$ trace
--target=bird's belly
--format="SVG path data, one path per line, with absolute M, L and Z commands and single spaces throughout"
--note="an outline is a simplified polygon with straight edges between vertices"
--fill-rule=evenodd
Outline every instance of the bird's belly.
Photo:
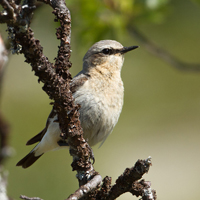
M 104 99 L 106 98 L 105 94 L 104 96 L 97 95 L 93 96 L 94 95 L 84 93 L 84 94 L 75 98 L 75 102 L 81 105 L 81 107 L 79 111 L 80 113 L 80 119 L 84 134 L 84 137 L 88 142 L 91 147 L 99 142 L 104 142 L 107 137 L 112 131 L 117 122 L 122 109 L 123 99 L 118 98 L 112 101 L 111 99 Z

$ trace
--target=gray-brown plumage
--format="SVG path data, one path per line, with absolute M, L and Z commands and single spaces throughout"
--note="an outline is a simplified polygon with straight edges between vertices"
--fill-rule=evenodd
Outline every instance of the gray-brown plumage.
M 88 141 L 89 145 L 92 146 L 100 142 L 103 143 L 112 131 L 117 122 L 121 112 L 123 104 L 123 98 L 124 90 L 123 83 L 121 79 L 121 69 L 123 65 L 124 58 L 123 54 L 138 47 L 137 46 L 123 47 L 119 42 L 112 40 L 103 40 L 94 44 L 85 55 L 83 59 L 83 70 L 76 75 L 72 80 L 71 85 L 71 89 L 75 103 L 80 104 L 81 106 L 80 111 L 80 119 L 84 134 L 84 138 Z M 56 111 L 52 111 L 49 116 L 45 127 L 42 131 L 27 142 L 27 145 L 33 144 L 39 142 L 30 153 L 17 163 L 17 165 L 26 168 L 33 164 L 38 158 L 46 152 L 68 147 L 66 142 L 60 143 L 60 131 Z

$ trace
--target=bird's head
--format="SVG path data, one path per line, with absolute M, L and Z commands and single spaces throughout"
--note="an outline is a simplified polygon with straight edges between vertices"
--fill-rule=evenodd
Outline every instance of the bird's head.
M 138 46 L 123 47 L 120 43 L 114 40 L 102 40 L 96 43 L 88 50 L 83 59 L 83 70 L 85 71 L 89 71 L 95 68 L 112 71 L 119 71 L 120 73 L 124 60 L 124 54 L 134 49 L 138 48 Z

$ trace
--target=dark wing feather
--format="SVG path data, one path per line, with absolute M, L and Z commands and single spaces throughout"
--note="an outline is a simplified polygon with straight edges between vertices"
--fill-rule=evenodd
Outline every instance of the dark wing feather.
M 47 127 L 45 127 L 42 131 L 29 140 L 27 141 L 26 145 L 31 145 L 35 143 L 40 142 L 44 135 L 47 129 Z
M 83 85 L 89 78 L 91 76 L 88 74 L 84 74 L 82 73 L 73 78 L 71 83 L 70 86 L 70 90 L 73 92 L 71 93 L 75 93 L 79 87 Z M 56 114 L 54 110 L 52 110 L 48 118 L 46 123 L 46 127 L 39 133 L 35 136 L 29 140 L 28 141 L 26 144 L 27 145 L 31 145 L 35 143 L 40 142 L 45 134 L 48 128 L 50 121 L 49 119 L 54 118 L 54 117 Z
M 16 165 L 17 166 L 22 166 L 23 168 L 27 168 L 32 165 L 36 160 L 37 162 L 37 158 L 38 159 L 44 154 L 38 155 L 40 156 L 36 156 L 35 157 L 34 152 L 35 151 L 31 152 L 19 161 Z
M 52 110 L 48 118 L 46 123 L 46 127 L 39 133 L 29 140 L 27 141 L 26 145 L 31 145 L 35 143 L 40 142 L 45 134 L 48 128 L 50 121 L 51 118 L 55 118 L 54 117 L 56 114 L 54 110 Z

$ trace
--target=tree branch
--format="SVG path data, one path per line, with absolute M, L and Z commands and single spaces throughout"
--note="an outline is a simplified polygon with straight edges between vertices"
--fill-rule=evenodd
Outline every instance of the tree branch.
M 135 167 L 129 168 L 127 168 L 121 176 L 120 175 L 116 181 L 115 185 L 112 186 L 108 194 L 106 199 L 108 200 L 112 200 L 117 198 L 118 197 L 122 194 L 127 192 L 131 192 L 133 195 L 138 196 L 142 196 L 142 198 L 145 199 L 148 195 L 146 191 L 149 190 L 150 186 L 147 184 L 142 184 L 141 182 L 137 182 L 137 180 L 141 179 L 144 174 L 147 173 L 151 165 L 151 157 L 150 157 L 145 160 L 138 160 L 134 166 Z M 156 197 L 152 198 L 148 198 L 151 199 L 156 199 Z
M 57 85 L 56 89 L 59 88 L 59 93 L 58 97 L 55 97 L 55 93 L 49 93 L 49 97 L 53 96 L 55 100 L 54 108 L 58 113 L 58 117 L 60 125 L 61 131 L 61 136 L 64 140 L 67 138 L 70 149 L 70 153 L 73 157 L 72 169 L 77 171 L 77 175 L 79 182 L 79 186 L 84 185 L 87 181 L 92 179 L 97 173 L 94 169 L 90 161 L 92 153 L 91 149 L 88 144 L 83 137 L 83 131 L 80 124 L 78 109 L 79 109 L 79 106 L 75 105 L 72 96 L 69 85 L 71 79 L 71 75 L 69 69 L 71 66 L 71 62 L 69 61 L 70 55 L 71 23 L 71 19 L 70 12 L 66 6 L 64 1 L 58 0 L 60 1 L 54 0 L 50 1 L 42 0 L 54 8 L 53 14 L 54 13 L 56 17 L 55 21 L 60 21 L 61 26 L 57 30 L 57 38 L 61 40 L 60 47 L 59 45 L 58 55 L 55 62 L 55 69 L 57 76 L 59 73 L 59 82 L 57 83 L 54 82 L 53 85 Z M 49 84 L 45 84 L 43 89 L 49 88 Z
M 138 197 L 139 196 L 143 197 L 142 198 L 142 200 L 156 200 L 157 198 L 156 191 L 151 189 L 151 183 L 142 179 L 142 180 L 138 182 L 139 181 L 137 181 L 132 184 L 132 188 L 130 189 L 130 193 L 133 193 L 131 194 Z
M 1 4 L 5 11 L 4 12 L 4 16 L 5 14 L 8 18 L 12 19 L 16 19 L 14 15 L 14 9 L 7 0 L 1 0 Z
M 135 37 L 139 42 L 141 42 L 148 51 L 172 66 L 177 69 L 180 70 L 188 72 L 200 72 L 200 64 L 192 64 L 183 62 L 179 60 L 165 50 L 159 47 L 142 34 L 136 27 L 130 25 L 128 29 L 129 33 Z
M 63 0 L 51 0 L 53 1 L 43 0 L 43 1 L 51 6 L 54 10 L 53 12 L 56 17 L 55 21 L 59 20 L 61 25 L 57 30 L 56 36 L 61 42 L 58 50 L 58 54 L 55 60 L 55 65 L 49 62 L 48 58 L 43 53 L 43 49 L 41 46 L 39 41 L 34 38 L 34 34 L 30 27 L 29 28 L 33 9 L 35 8 L 34 1 L 24 1 L 23 4 L 14 15 L 8 15 L 9 19 L 7 22 L 9 35 L 11 42 L 12 53 L 23 53 L 26 59 L 25 61 L 31 64 L 32 69 L 39 78 L 38 81 L 44 82 L 43 90 L 49 95 L 50 99 L 54 99 L 54 104 L 53 109 L 57 112 L 61 131 L 61 137 L 67 141 L 70 147 L 70 153 L 73 157 L 72 169 L 77 171 L 79 183 L 80 186 L 86 183 L 98 174 L 93 167 L 90 160 L 92 154 L 91 149 L 83 137 L 83 132 L 80 123 L 78 110 L 79 106 L 74 104 L 74 102 L 70 88 L 71 75 L 68 69 L 72 66 L 69 60 L 70 56 L 71 19 L 70 13 Z M 5 11 L 9 12 L 11 5 L 7 6 L 4 6 Z M 4 0 L 4 4 L 8 5 L 8 1 Z M 27 15 L 27 10 L 30 13 Z
M 44 200 L 38 197 L 28 197 L 24 195 L 21 195 L 20 198 L 26 200 Z
M 100 186 L 102 179 L 100 175 L 96 175 L 95 177 L 94 175 L 94 178 L 84 185 L 83 185 L 76 191 L 65 200 L 76 200 L 80 199 L 90 192 L 94 190 L 95 188 L 96 190 L 98 186 Z

